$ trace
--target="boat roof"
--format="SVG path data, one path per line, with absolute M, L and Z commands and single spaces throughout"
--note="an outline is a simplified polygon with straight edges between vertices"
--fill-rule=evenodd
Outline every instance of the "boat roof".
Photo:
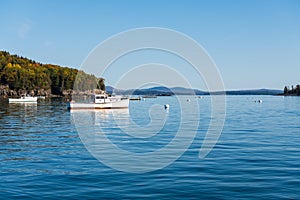
M 96 97 L 97 96 L 109 96 L 106 94 L 95 94 L 91 95 Z

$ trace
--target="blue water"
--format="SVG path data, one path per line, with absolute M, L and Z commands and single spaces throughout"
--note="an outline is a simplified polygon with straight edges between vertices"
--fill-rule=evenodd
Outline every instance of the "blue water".
M 228 96 L 227 101 L 227 111 L 224 129 L 215 147 L 204 159 L 199 159 L 199 151 L 209 124 L 211 111 L 209 97 L 198 99 L 201 111 L 200 116 L 194 116 L 190 120 L 200 121 L 196 136 L 190 146 L 179 159 L 164 168 L 144 173 L 128 173 L 114 169 L 100 162 L 92 156 L 79 137 L 77 130 L 81 130 L 72 112 L 66 110 L 66 103 L 59 99 L 54 99 L 33 104 L 9 104 L 3 99 L 0 104 L 0 199 L 40 199 L 44 198 L 51 199 L 63 198 L 68 199 L 202 199 L 210 198 L 225 199 L 300 199 L 300 98 L 295 97 L 251 96 Z M 88 116 L 92 119 L 95 126 L 100 127 L 110 140 L 119 147 L 137 153 L 143 153 L 162 148 L 175 137 L 181 113 L 174 97 L 160 97 L 156 99 L 146 99 L 146 101 L 131 101 L 129 113 L 118 114 L 121 125 L 116 126 L 111 112 L 82 113 L 81 116 Z M 161 112 L 166 121 L 160 133 L 152 137 L 153 141 L 148 138 L 137 138 L 128 135 L 120 128 L 128 126 L 133 122 L 142 127 L 147 127 L 151 122 L 151 115 L 147 113 L 152 105 L 162 105 L 166 103 L 171 103 L 169 112 L 157 107 L 156 112 Z M 264 103 L 254 103 L 257 99 L 262 99 Z M 126 169 L 126 160 L 121 161 Z M 92 126 L 88 123 L 87 130 Z M 154 113 L 154 117 L 160 114 Z

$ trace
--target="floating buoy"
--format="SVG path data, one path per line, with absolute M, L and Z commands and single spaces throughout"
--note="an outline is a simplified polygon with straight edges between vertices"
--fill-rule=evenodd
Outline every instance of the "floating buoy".
M 260 103 L 264 102 L 261 100 L 256 101 L 259 103 Z
M 190 102 L 190 99 L 187 99 L 187 102 Z
M 169 109 L 170 105 L 169 107 L 169 104 L 165 104 L 164 107 L 166 110 Z

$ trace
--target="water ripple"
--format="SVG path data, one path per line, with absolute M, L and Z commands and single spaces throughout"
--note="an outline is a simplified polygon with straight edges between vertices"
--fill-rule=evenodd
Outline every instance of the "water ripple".
M 198 154 L 210 120 L 210 103 L 209 98 L 199 100 L 201 108 L 200 124 L 198 128 L 198 133 L 191 147 L 175 162 L 163 169 L 143 174 L 128 174 L 114 170 L 102 164 L 88 153 L 78 136 L 70 112 L 66 110 L 66 103 L 59 99 L 50 101 L 40 102 L 36 105 L 11 105 L 5 102 L 1 102 L 0 113 L 0 199 L 39 199 L 43 198 L 88 199 L 233 199 L 300 199 L 300 147 L 299 122 L 300 98 L 290 98 L 238 96 L 228 98 L 227 118 L 223 132 L 217 144 L 211 153 L 204 159 L 199 159 Z M 178 129 L 179 115 L 175 113 L 169 113 L 172 117 L 167 123 L 162 132 L 151 138 L 144 139 L 132 137 L 121 131 L 110 118 L 97 122 L 115 144 L 137 153 L 153 151 L 162 147 L 174 137 L 174 130 Z M 151 106 L 151 102 L 157 104 L 171 101 L 173 97 L 162 97 L 155 100 L 131 103 L 134 115 L 132 120 L 142 125 L 146 125 L 150 122 L 148 116 L 144 116 L 145 108 Z M 264 99 L 263 104 L 253 104 L 253 98 Z M 142 108 L 139 104 L 146 104 Z

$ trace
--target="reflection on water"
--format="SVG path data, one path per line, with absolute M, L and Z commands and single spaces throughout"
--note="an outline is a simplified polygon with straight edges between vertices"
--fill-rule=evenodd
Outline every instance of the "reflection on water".
M 96 125 L 99 123 L 108 121 L 113 120 L 124 119 L 121 121 L 125 121 L 130 120 L 130 116 L 129 111 L 128 109 L 77 109 L 79 110 L 73 109 L 74 110 L 70 110 L 71 115 L 74 120 L 78 118 L 79 118 L 78 124 L 79 123 L 83 120 L 87 122 L 91 122 L 91 124 Z
M 227 102 L 228 106 L 226 123 L 222 134 L 216 146 L 205 159 L 199 160 L 198 154 L 210 120 L 210 104 L 209 97 L 198 99 L 201 110 L 200 116 L 188 116 L 189 122 L 200 121 L 196 136 L 192 144 L 182 156 L 172 164 L 160 170 L 141 174 L 130 174 L 117 171 L 106 166 L 93 157 L 87 150 L 78 136 L 77 129 L 74 119 L 82 123 L 82 130 L 95 130 L 95 137 L 104 132 L 106 137 L 117 147 L 139 154 L 148 153 L 161 149 L 175 137 L 174 130 L 180 129 L 177 125 L 181 115 L 174 97 L 163 97 L 144 101 L 130 102 L 130 110 L 118 110 L 122 112 L 114 115 L 112 110 L 105 110 L 89 112 L 69 112 L 66 108 L 66 103 L 58 99 L 38 103 L 34 105 L 9 104 L 5 101 L 0 101 L 0 199 L 38 199 L 46 197 L 70 199 L 140 199 L 144 198 L 155 199 L 244 199 L 299 199 L 300 175 L 300 147 L 299 122 L 300 98 L 288 98 L 265 96 L 261 97 L 243 96 L 229 96 Z M 133 137 L 137 136 L 147 136 L 137 134 L 133 136 L 121 130 L 128 125 L 135 124 L 143 128 L 151 125 L 151 118 L 165 120 L 165 125 L 160 133 L 149 137 Z M 170 104 L 170 109 L 168 113 L 162 108 L 158 106 L 153 108 L 152 115 L 149 109 L 155 104 L 161 105 Z M 96 138 L 95 143 L 98 147 L 105 144 Z M 263 104 L 254 103 L 255 99 L 263 99 Z M 122 160 L 122 164 L 127 165 L 126 161 Z M 147 161 L 140 159 L 141 164 Z M 180 142 L 185 142 L 183 137 Z
M 69 149 L 74 145 L 79 146 L 78 139 L 76 132 L 70 124 L 70 118 L 69 114 L 64 106 L 66 105 L 59 100 L 57 101 L 49 101 L 34 103 L 16 103 L 10 104 L 5 101 L 1 101 L 0 114 L 0 161 L 6 164 L 1 167 L 2 172 L 9 173 L 25 172 L 28 173 L 39 173 L 43 171 L 54 172 L 57 167 L 53 161 L 49 162 L 49 159 L 52 159 L 58 156 L 65 155 L 66 151 L 70 153 Z
M 141 118 L 137 120 L 138 125 L 134 119 L 134 114 L 130 112 L 126 109 L 122 110 L 94 111 L 72 111 L 71 114 L 81 140 L 92 155 L 100 161 L 108 166 L 121 171 L 136 173 L 143 173 L 160 169 L 169 165 L 177 159 L 188 149 L 194 138 L 197 132 L 199 114 L 197 104 L 198 100 L 195 98 L 191 101 L 186 101 L 186 98 L 171 98 L 169 103 L 172 110 L 165 110 L 163 104 L 156 102 L 145 102 L 139 103 L 140 111 L 137 116 Z M 129 111 L 135 110 L 134 106 L 139 104 L 132 104 Z

